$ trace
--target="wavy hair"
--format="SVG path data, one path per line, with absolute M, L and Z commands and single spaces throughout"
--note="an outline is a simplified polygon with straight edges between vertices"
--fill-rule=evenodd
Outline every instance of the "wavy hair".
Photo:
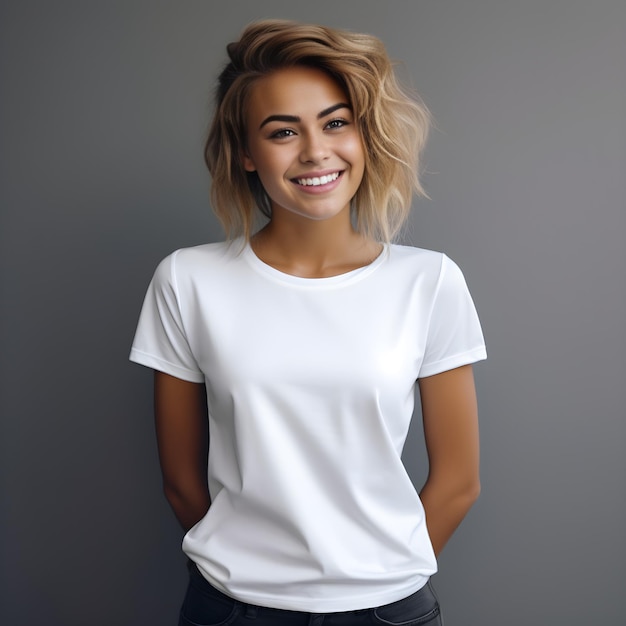
M 296 66 L 312 67 L 327 72 L 347 93 L 364 146 L 365 168 L 363 179 L 352 201 L 356 230 L 374 239 L 389 242 L 398 233 L 408 216 L 413 194 L 426 196 L 419 180 L 420 155 L 426 141 L 430 124 L 430 114 L 418 96 L 409 94 L 400 86 L 384 46 L 379 39 L 371 35 L 283 20 L 263 20 L 249 24 L 238 40 L 227 45 L 229 61 L 219 76 L 215 110 L 205 147 L 205 160 L 212 178 L 211 193 L 212 205 L 229 238 L 242 235 L 249 238 L 252 233 L 257 207 L 263 215 L 271 219 L 271 204 L 256 172 L 245 172 L 242 158 L 247 137 L 246 114 L 250 89 L 256 80 L 280 69 Z

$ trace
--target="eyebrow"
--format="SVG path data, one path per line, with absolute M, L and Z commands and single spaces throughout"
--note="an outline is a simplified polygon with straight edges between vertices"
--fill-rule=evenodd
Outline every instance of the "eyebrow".
M 299 116 L 287 115 L 272 115 L 265 118 L 258 128 L 260 129 L 268 123 L 277 121 L 280 122 L 296 123 L 301 122 L 301 118 Z M 329 115 L 339 109 L 346 108 L 352 110 L 352 107 L 346 103 L 338 103 L 323 110 L 317 115 L 317 119 L 321 119 Z

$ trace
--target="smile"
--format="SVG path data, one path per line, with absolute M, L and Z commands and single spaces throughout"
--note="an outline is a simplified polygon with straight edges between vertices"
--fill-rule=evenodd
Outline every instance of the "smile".
M 334 181 L 340 176 L 340 172 L 336 172 L 318 177 L 308 178 L 301 178 L 295 179 L 298 184 L 302 186 L 318 186 L 325 185 Z

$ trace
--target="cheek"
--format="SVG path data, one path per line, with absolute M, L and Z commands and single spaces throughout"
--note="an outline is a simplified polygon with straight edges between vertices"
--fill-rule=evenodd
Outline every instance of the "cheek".
M 347 156 L 349 155 L 354 164 L 362 164 L 365 159 L 364 147 L 360 137 L 355 135 L 350 141 L 346 143 L 345 147 Z
M 273 198 L 276 194 L 280 194 L 285 185 L 284 177 L 285 179 L 286 166 L 279 156 L 271 151 L 261 151 L 255 154 L 257 167 L 256 172 L 265 190 Z
M 257 153 L 256 157 L 256 161 L 258 168 L 259 177 L 275 181 L 279 179 L 283 179 L 291 166 L 292 161 L 285 150 L 278 151 L 269 149 L 271 150 L 262 150 Z

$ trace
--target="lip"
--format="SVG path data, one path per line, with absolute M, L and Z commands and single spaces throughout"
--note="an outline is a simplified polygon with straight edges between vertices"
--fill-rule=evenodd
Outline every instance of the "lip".
M 340 183 L 345 170 L 330 169 L 322 171 L 306 173 L 293 178 L 291 178 L 291 182 L 301 191 L 305 193 L 314 195 L 321 194 L 334 190 Z M 321 185 L 309 185 L 305 186 L 298 183 L 298 179 L 320 177 L 335 173 L 339 173 L 338 177 L 334 180 L 328 183 Z

